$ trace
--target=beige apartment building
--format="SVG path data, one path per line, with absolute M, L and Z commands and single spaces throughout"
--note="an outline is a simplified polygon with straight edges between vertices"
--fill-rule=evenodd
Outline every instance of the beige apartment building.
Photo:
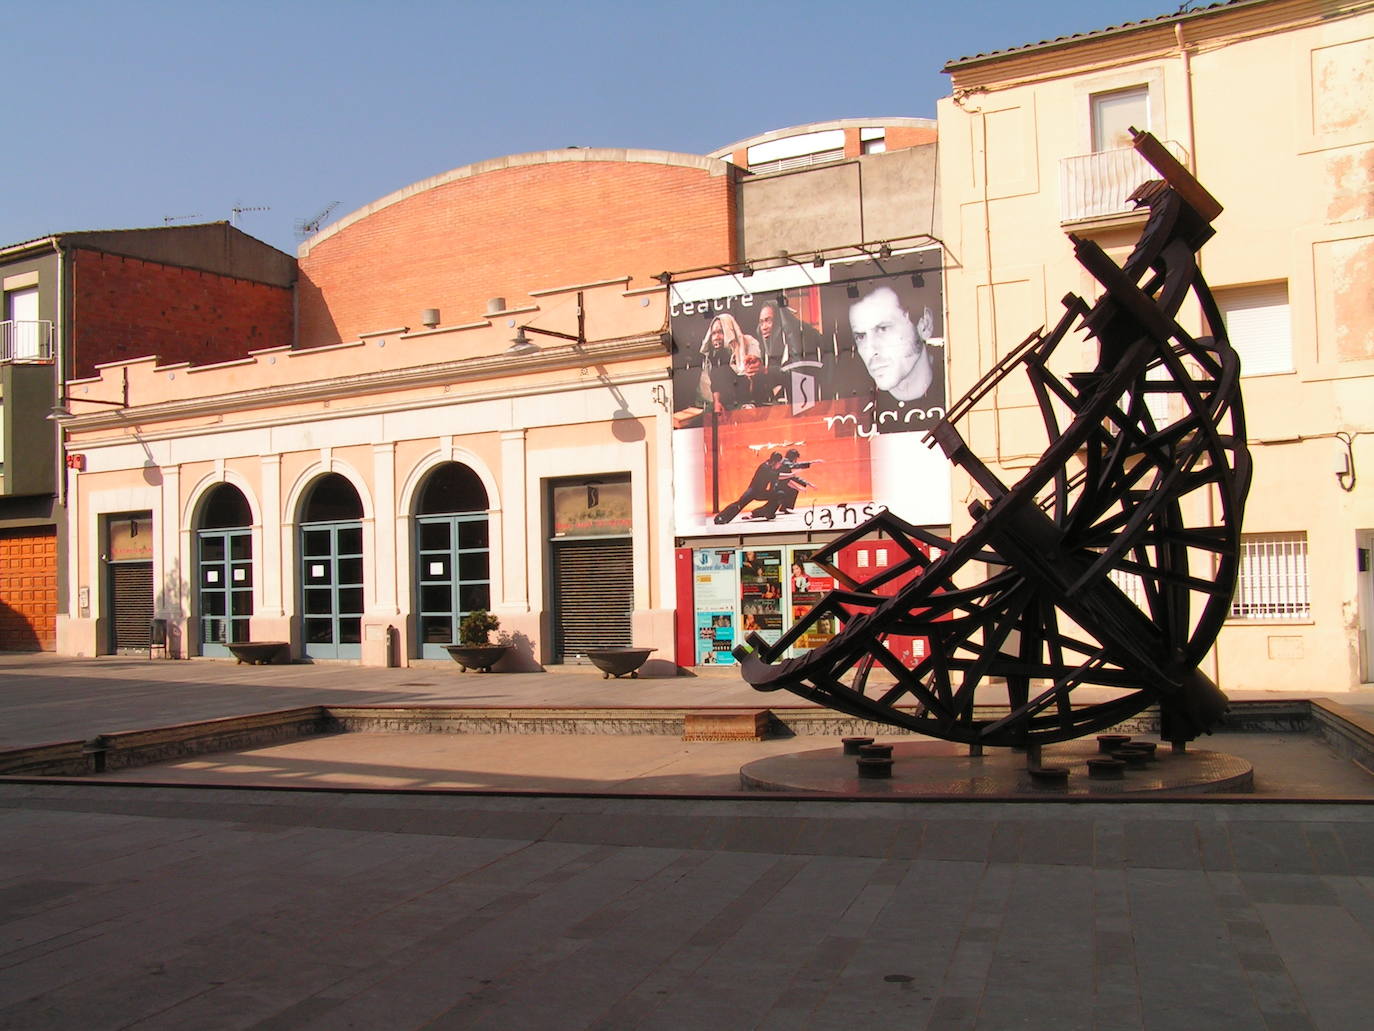
M 1153 19 L 949 62 L 953 93 L 939 108 L 941 209 L 946 258 L 951 396 L 957 396 L 1037 327 L 1058 322 L 1065 293 L 1096 298 L 1096 284 L 1074 259 L 1069 233 L 1094 240 L 1119 261 L 1129 253 L 1145 220 L 1125 199 L 1142 180 L 1157 177 L 1129 147 L 1129 127 L 1151 131 L 1226 206 L 1200 259 L 1243 364 L 1242 388 L 1254 474 L 1245 520 L 1241 582 L 1209 671 L 1224 689 L 1374 689 L 1374 488 L 1374 138 L 1374 4 L 1328 0 L 1235 0 Z M 972 415 L 965 433 L 972 449 L 1014 480 L 1041 455 L 1044 435 L 1029 389 L 1007 380 Z M 955 534 L 962 531 L 959 500 L 973 496 L 971 483 L 955 482 Z M 1096 350 L 1085 340 L 1080 368 L 1091 368 Z

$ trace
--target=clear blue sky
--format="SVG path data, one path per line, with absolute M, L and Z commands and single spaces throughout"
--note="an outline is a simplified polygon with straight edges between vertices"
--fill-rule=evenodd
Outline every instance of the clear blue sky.
M 1175 0 L 966 0 L 962 2 L 713 0 L 670 5 L 618 0 L 471 2 L 256 1 L 100 2 L 4 3 L 7 144 L 0 170 L 0 245 L 66 230 L 162 225 L 168 215 L 227 220 L 234 205 L 271 207 L 239 217 L 240 229 L 294 254 L 294 225 L 338 200 L 333 219 L 413 182 L 488 157 L 574 145 L 632 147 L 701 153 L 767 130 L 835 117 L 934 116 L 937 99 L 949 91 L 941 66 L 950 59 L 1172 12 Z

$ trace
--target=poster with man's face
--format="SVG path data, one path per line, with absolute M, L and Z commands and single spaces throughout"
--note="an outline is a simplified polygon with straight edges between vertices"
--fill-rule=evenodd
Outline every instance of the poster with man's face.
M 673 344 L 673 406 L 677 534 L 687 536 L 782 530 L 844 530 L 887 508 L 916 524 L 941 525 L 949 523 L 949 467 L 939 450 L 925 447 L 925 434 L 946 412 L 945 353 L 939 249 L 928 249 L 885 258 L 780 268 L 673 284 L 670 315 Z

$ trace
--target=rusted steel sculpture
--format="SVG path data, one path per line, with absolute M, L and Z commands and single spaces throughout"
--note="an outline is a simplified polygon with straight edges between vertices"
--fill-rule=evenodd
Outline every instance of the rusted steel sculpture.
M 1103 286 L 1103 297 L 1091 308 L 1078 296 L 1065 297 L 1066 312 L 1052 331 L 1033 333 L 957 403 L 930 436 L 989 498 L 969 506 L 975 523 L 965 536 L 950 542 L 885 512 L 832 542 L 816 556 L 842 583 L 774 645 L 753 634 L 737 652 L 744 678 L 759 690 L 785 689 L 841 712 L 972 745 L 1031 747 L 1091 734 L 1159 703 L 1163 738 L 1182 743 L 1215 726 L 1226 710 L 1226 696 L 1197 668 L 1225 620 L 1237 575 L 1240 525 L 1250 478 L 1237 358 L 1195 258 L 1221 207 L 1149 134 L 1136 134 L 1135 147 L 1165 178 L 1143 184 L 1130 199 L 1150 210 L 1140 241 L 1120 268 L 1091 241 L 1072 237 L 1078 260 Z M 1023 479 L 1009 487 L 969 450 L 954 425 L 1009 374 L 1027 375 L 1045 425 L 1049 446 Z M 878 530 L 906 557 L 866 580 L 845 577 L 832 563 L 840 548 Z M 1061 378 L 1049 369 L 1054 351 L 1079 319 L 1100 347 L 1096 368 Z M 792 643 L 829 613 L 844 622 L 841 633 L 801 657 L 780 659 Z M 925 636 L 931 646 L 910 669 L 885 646 L 888 635 Z M 1174 319 L 1190 293 L 1210 334 L 1191 337 Z M 874 664 L 890 673 L 896 684 L 869 685 Z M 928 560 L 919 543 L 940 551 Z

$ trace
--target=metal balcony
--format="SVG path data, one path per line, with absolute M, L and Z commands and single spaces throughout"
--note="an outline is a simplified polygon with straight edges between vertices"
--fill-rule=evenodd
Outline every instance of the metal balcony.
M 44 363 L 53 361 L 52 336 L 53 324 L 51 320 L 0 320 L 0 363 Z
M 1126 199 L 1143 182 L 1161 177 L 1132 147 L 1064 158 L 1060 163 L 1061 223 L 1069 223 L 1128 214 L 1135 209 Z M 1184 149 L 1174 141 L 1167 141 L 1163 144 L 1171 154 L 1186 165 L 1188 160 Z

